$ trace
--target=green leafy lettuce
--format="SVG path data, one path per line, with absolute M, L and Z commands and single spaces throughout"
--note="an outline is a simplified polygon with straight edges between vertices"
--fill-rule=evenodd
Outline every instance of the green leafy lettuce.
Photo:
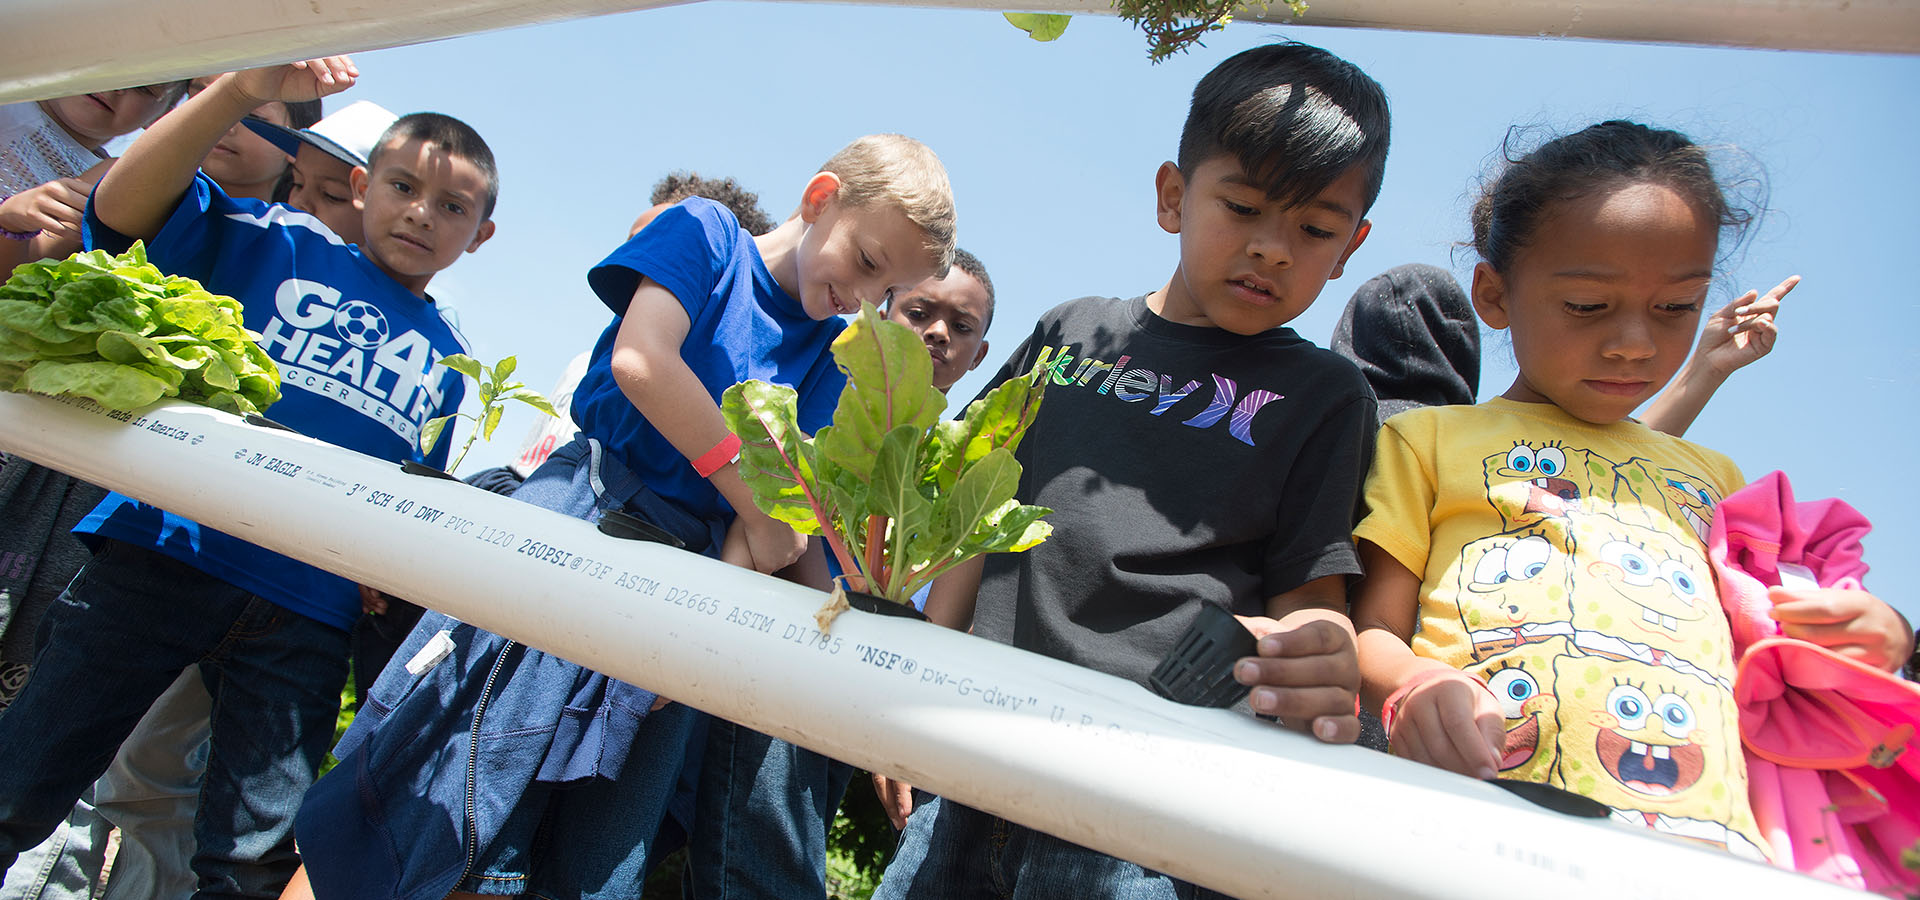
M 853 587 L 903 604 L 923 586 L 958 563 L 984 553 L 1023 551 L 1045 540 L 1052 528 L 1040 518 L 1052 510 L 1021 504 L 1014 498 L 1022 470 L 1012 453 L 1039 408 L 1043 381 L 1032 377 L 1012 378 L 969 406 L 960 420 L 941 420 L 947 398 L 931 386 L 932 364 L 921 338 L 904 326 L 882 320 L 873 305 L 864 304 L 859 316 L 832 344 L 836 365 L 848 376 L 831 423 L 809 438 L 797 425 L 795 390 L 754 380 L 730 387 L 722 397 L 722 415 L 742 441 L 740 472 L 760 509 L 802 533 L 823 535 Z
M 235 299 L 209 293 L 192 279 L 166 275 L 148 263 L 144 245 L 137 242 L 118 258 L 99 250 L 19 266 L 0 288 L 0 389 L 85 397 L 111 409 L 132 411 L 166 398 L 184 399 L 236 413 L 257 413 L 279 399 L 279 374 L 272 360 L 257 344 L 258 336 L 245 328 L 242 307 Z

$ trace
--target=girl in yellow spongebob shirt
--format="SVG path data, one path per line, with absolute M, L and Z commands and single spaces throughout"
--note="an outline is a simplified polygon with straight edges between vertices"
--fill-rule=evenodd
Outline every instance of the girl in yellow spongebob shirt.
M 1731 639 L 1702 547 L 1713 504 L 1744 481 L 1728 457 L 1638 424 L 1628 415 L 1667 384 L 1689 355 L 1723 232 L 1751 218 L 1728 204 L 1702 150 L 1679 133 L 1610 121 L 1549 142 L 1504 168 L 1476 204 L 1473 305 L 1489 327 L 1509 330 L 1520 373 L 1503 396 L 1479 405 L 1427 408 L 1400 414 L 1384 424 L 1366 494 L 1369 513 L 1355 531 L 1367 572 L 1354 597 L 1365 699 L 1383 712 L 1395 753 L 1482 778 L 1505 777 L 1552 784 L 1603 802 L 1620 818 L 1759 858 L 1764 852 L 1749 807 L 1732 688 Z M 1909 636 L 1897 612 L 1862 591 L 1813 591 L 1774 598 L 1789 636 L 1804 637 L 1893 670 L 1907 658 Z M 1790 279 L 1753 307 L 1776 303 L 1796 282 Z

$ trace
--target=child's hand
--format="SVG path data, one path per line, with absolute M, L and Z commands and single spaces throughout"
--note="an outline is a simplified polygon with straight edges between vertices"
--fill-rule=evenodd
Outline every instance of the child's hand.
M 874 789 L 882 807 L 890 822 L 896 830 L 903 830 L 914 808 L 912 786 L 903 781 L 892 779 L 874 772 L 872 779 Z
M 722 546 L 721 561 L 768 574 L 784 569 L 800 558 L 807 546 L 806 537 L 795 532 L 786 524 L 767 516 L 754 508 L 740 513 L 729 527 Z
M 1783 626 L 1784 635 L 1821 646 L 1848 658 L 1892 672 L 1898 672 L 1913 653 L 1914 636 L 1899 613 L 1867 591 L 1841 588 L 1794 589 L 1773 586 L 1768 593 L 1773 605 L 1770 615 Z
M 1235 617 L 1258 638 L 1257 657 L 1244 658 L 1235 664 L 1234 679 L 1252 687 L 1248 703 L 1256 713 L 1275 716 L 1297 730 L 1308 731 L 1326 743 L 1351 743 L 1359 737 L 1356 700 L 1360 679 L 1356 650 L 1351 633 L 1326 619 L 1311 619 L 1290 628 L 1269 617 Z
M 282 65 L 241 71 L 233 74 L 234 85 L 257 105 L 275 101 L 288 102 L 315 100 L 346 90 L 354 84 L 359 73 L 348 56 L 335 56 Z
M 374 615 L 381 615 L 386 613 L 388 609 L 388 597 L 383 592 L 365 585 L 357 585 L 361 600 L 363 613 Z
M 93 184 L 80 178 L 62 178 L 20 192 L 0 202 L 0 229 L 20 233 L 40 231 L 56 238 L 80 239 L 85 206 Z
M 1505 743 L 1504 719 L 1498 703 L 1485 685 L 1472 675 L 1435 662 L 1434 668 L 1418 670 L 1389 700 L 1389 742 L 1392 753 L 1482 780 L 1495 778 Z
M 1762 296 L 1756 291 L 1749 291 L 1716 312 L 1710 317 L 1700 338 L 1696 353 L 1713 371 L 1725 376 L 1767 355 L 1773 347 L 1778 331 L 1776 316 L 1783 299 L 1801 280 L 1799 275 L 1789 277 Z

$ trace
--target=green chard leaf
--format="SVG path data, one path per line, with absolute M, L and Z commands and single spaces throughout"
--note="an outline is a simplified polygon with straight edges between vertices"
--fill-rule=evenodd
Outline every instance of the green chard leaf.
M 886 435 L 898 426 L 913 425 L 917 434 L 933 426 L 946 406 L 946 398 L 931 386 L 932 365 L 922 339 L 904 327 L 881 328 L 885 323 L 871 304 L 863 304 L 861 314 L 833 343 L 834 359 L 849 381 L 834 412 L 831 439 L 823 428 L 818 445 L 822 453 L 841 465 L 860 473 L 868 470 Z
M 821 518 L 831 522 L 832 512 L 816 506 L 823 497 L 813 473 L 812 442 L 802 434 L 797 424 L 796 393 L 792 388 L 751 380 L 728 388 L 722 397 L 721 410 L 728 426 L 742 440 L 741 467 L 743 477 L 753 490 L 756 507 L 804 534 L 820 534 Z

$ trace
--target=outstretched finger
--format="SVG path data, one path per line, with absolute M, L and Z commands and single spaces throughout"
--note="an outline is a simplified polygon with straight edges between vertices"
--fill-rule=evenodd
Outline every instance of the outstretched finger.
M 1779 309 L 1783 300 L 1801 281 L 1803 277 L 1793 274 L 1761 296 L 1750 290 L 1744 299 L 1755 298 L 1736 311 L 1743 316 L 1761 313 L 1773 313 Z

